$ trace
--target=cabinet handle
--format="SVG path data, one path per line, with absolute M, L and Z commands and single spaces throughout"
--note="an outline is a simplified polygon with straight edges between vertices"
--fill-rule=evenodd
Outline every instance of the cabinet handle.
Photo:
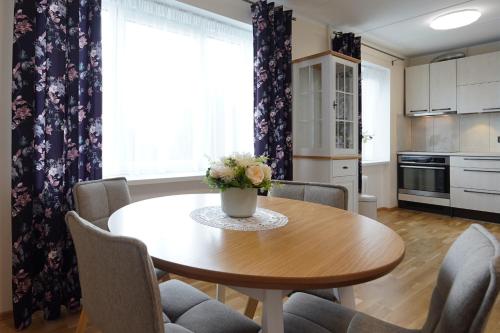
M 333 106 L 334 111 L 337 107 L 337 103 L 335 99 L 333 102 L 332 108 Z
M 436 109 L 432 109 L 432 111 L 451 111 L 451 108 L 438 108 Z
M 500 170 L 490 170 L 474 169 L 465 169 L 462 171 L 471 172 L 477 172 L 494 173 L 500 173 Z
M 439 167 L 421 166 L 404 165 L 400 165 L 401 168 L 419 169 L 425 169 L 440 170 L 444 170 L 447 168 L 443 167 Z
M 428 109 L 424 109 L 422 110 L 411 110 L 409 111 L 413 113 L 416 112 L 428 112 Z
M 343 166 L 342 169 L 348 169 L 348 166 Z
M 481 110 L 486 111 L 500 111 L 500 107 L 492 107 L 488 108 L 484 108 Z
M 464 160 L 473 161 L 500 161 L 500 158 L 464 158 Z
M 496 193 L 497 192 L 490 192 L 474 190 L 470 190 L 464 189 L 464 192 L 471 193 L 483 194 L 496 195 L 500 195 L 500 192 Z

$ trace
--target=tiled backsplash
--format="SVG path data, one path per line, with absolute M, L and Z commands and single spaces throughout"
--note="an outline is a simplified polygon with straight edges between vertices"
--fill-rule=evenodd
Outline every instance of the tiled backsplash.
M 442 116 L 422 117 L 412 119 L 412 151 L 419 151 L 446 152 L 500 152 L 500 113 L 483 114 L 453 115 Z

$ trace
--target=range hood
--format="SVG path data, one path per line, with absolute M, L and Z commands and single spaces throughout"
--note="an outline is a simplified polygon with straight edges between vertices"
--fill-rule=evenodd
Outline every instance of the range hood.
M 435 116 L 453 114 L 457 114 L 457 110 L 451 110 L 451 108 L 445 108 L 441 109 L 421 110 L 411 110 L 405 114 L 409 117 L 430 116 Z

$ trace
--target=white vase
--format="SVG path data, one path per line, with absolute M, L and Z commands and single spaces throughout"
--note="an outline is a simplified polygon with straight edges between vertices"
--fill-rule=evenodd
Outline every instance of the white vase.
M 231 217 L 239 218 L 248 217 L 252 216 L 256 211 L 257 199 L 257 188 L 247 188 L 243 189 L 237 188 L 230 188 L 221 192 L 221 205 L 222 211 Z

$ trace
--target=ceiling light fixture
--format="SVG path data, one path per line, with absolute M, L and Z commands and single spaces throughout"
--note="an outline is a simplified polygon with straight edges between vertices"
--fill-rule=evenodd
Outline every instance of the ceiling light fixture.
M 469 10 L 465 10 L 457 11 L 453 12 L 442 15 L 436 18 L 431 22 L 430 27 L 436 30 L 446 30 L 453 29 L 469 25 L 473 23 L 478 20 L 482 13 L 477 10 L 467 9 Z

